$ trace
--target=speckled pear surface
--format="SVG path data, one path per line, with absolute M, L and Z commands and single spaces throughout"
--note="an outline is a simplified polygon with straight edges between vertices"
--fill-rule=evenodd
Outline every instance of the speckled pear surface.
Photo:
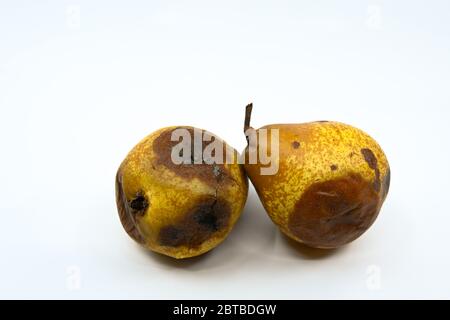
M 171 159 L 172 148 L 177 142 L 170 141 L 172 130 L 183 128 L 192 132 L 195 128 L 189 127 L 168 127 L 150 134 L 131 150 L 119 168 L 116 177 L 116 200 L 121 222 L 125 230 L 134 240 L 153 251 L 179 259 L 197 256 L 207 252 L 219 245 L 227 236 L 240 216 L 247 198 L 248 182 L 242 165 L 237 164 L 237 156 L 230 164 L 174 164 Z M 216 139 L 220 139 L 209 132 L 203 131 Z
M 377 142 L 361 130 L 342 123 L 321 121 L 301 124 L 280 124 L 270 125 L 257 129 L 279 130 L 279 171 L 274 175 L 260 175 L 261 164 L 246 164 L 245 169 L 271 219 L 290 238 L 312 247 L 328 249 L 340 247 L 353 241 L 362 235 L 375 221 L 386 198 L 390 183 L 390 168 L 385 154 Z M 258 144 L 258 149 L 266 147 Z

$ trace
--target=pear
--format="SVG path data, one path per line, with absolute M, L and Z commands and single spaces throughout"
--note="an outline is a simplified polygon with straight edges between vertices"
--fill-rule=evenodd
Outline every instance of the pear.
M 238 153 L 218 137 L 209 132 L 191 127 L 167 127 L 159 130 L 147 136 L 131 150 L 118 169 L 116 177 L 116 201 L 120 219 L 125 230 L 132 239 L 152 251 L 178 259 L 188 258 L 201 255 L 215 248 L 227 237 L 241 214 L 247 198 L 248 181 L 243 168 L 238 162 Z M 213 142 L 217 146 L 223 145 L 223 149 L 216 148 L 210 155 L 220 154 L 224 150 L 231 150 L 230 161 L 210 161 L 215 159 L 202 157 Z M 189 133 L 189 139 L 180 147 L 179 138 L 174 141 L 174 133 L 181 131 Z M 204 139 L 200 138 L 200 148 L 194 149 L 196 141 L 194 137 L 199 131 Z M 181 162 L 174 161 L 173 154 L 180 156 Z
M 250 126 L 252 107 L 251 103 L 246 110 L 245 130 L 249 144 L 245 151 L 245 169 L 270 217 L 286 236 L 313 248 L 332 249 L 343 246 L 357 239 L 374 224 L 388 193 L 390 184 L 390 166 L 382 149 L 375 140 L 361 130 L 342 123 L 323 121 L 299 124 L 277 124 L 265 126 L 256 130 Z M 278 170 L 272 174 L 263 173 L 267 164 L 260 161 L 261 155 L 271 155 Z M 256 154 L 257 161 L 249 162 L 250 154 Z M 250 141 L 251 136 L 259 138 Z M 267 142 L 260 139 L 267 136 Z

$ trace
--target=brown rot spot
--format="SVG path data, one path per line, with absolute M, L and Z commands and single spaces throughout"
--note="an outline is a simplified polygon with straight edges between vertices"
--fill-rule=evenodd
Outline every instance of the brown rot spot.
M 214 232 L 219 230 L 220 228 L 219 218 L 215 211 L 214 212 L 214 208 L 217 203 L 215 202 L 212 206 L 208 205 L 203 205 L 199 206 L 197 210 L 193 216 L 193 218 L 195 222 L 209 230 L 213 231 Z
M 381 188 L 380 171 L 378 167 L 378 161 L 375 155 L 372 150 L 365 148 L 366 149 L 361 149 L 361 152 L 364 157 L 365 160 L 369 166 L 369 167 L 375 171 L 375 180 L 373 184 L 374 189 L 378 192 L 379 192 Z
M 163 246 L 173 247 L 186 246 L 192 248 L 197 247 L 215 235 L 225 231 L 228 225 L 231 213 L 229 206 L 225 201 L 218 199 L 211 198 L 201 200 L 196 207 L 189 212 L 181 219 L 174 224 L 161 228 L 159 235 L 159 243 Z
M 377 169 L 378 165 L 378 162 L 376 157 L 372 151 L 372 150 L 365 148 L 367 149 L 361 149 L 361 152 L 364 157 L 370 168 L 374 170 Z
M 294 211 L 289 218 L 288 225 L 291 232 L 306 244 L 316 247 L 325 248 L 336 248 L 351 242 L 360 236 L 373 224 L 380 210 L 380 197 L 373 189 L 370 182 L 366 181 L 358 174 L 352 174 L 333 180 L 319 182 L 312 185 L 304 192 L 301 198 L 296 204 Z
M 136 215 L 142 215 L 147 207 L 148 203 L 143 196 L 140 195 L 129 203 L 126 198 L 125 194 L 123 190 L 120 173 L 118 172 L 116 176 L 116 202 L 119 214 L 120 220 L 125 230 L 132 239 L 141 244 L 145 243 L 145 240 L 140 233 L 136 225 Z M 136 202 L 133 201 L 138 199 Z M 143 200 L 140 199 L 142 197 Z
M 293 143 L 292 141 L 292 146 L 295 150 L 296 149 L 300 148 L 300 143 L 298 141 L 294 141 Z
M 315 121 L 318 123 L 327 123 L 330 121 L 322 120 L 320 121 Z
M 159 237 L 159 242 L 164 246 L 171 246 L 175 247 L 181 245 L 184 241 L 185 243 L 185 235 L 182 230 L 174 226 L 170 225 L 165 227 L 164 227 L 160 230 Z
M 131 201 L 129 205 L 134 211 L 141 212 L 145 210 L 148 206 L 148 203 L 146 199 L 142 194 L 138 193 L 136 197 Z
M 194 129 L 187 127 L 181 127 L 177 129 L 184 129 L 189 132 L 191 140 L 190 142 L 191 150 L 180 149 L 179 153 L 180 157 L 187 156 L 187 163 L 175 164 L 172 159 L 172 152 L 173 148 L 181 143 L 181 141 L 171 141 L 172 134 L 173 130 L 168 130 L 163 132 L 155 140 L 153 144 L 153 149 L 157 157 L 156 164 L 164 166 L 182 178 L 190 179 L 197 178 L 212 186 L 216 186 L 218 182 L 227 179 L 231 182 L 232 178 L 230 173 L 222 163 L 226 163 L 226 146 L 223 142 L 223 157 L 216 156 L 214 147 L 212 150 L 211 159 L 204 159 L 205 148 L 211 143 L 215 142 L 217 138 L 213 136 L 208 132 L 197 129 L 200 134 L 204 136 L 211 136 L 211 141 L 201 141 L 201 148 L 195 148 L 194 137 Z M 191 154 L 184 154 L 187 152 Z
M 330 166 L 332 167 L 330 167 L 332 171 L 336 171 L 338 168 L 338 166 L 334 164 L 332 165 Z

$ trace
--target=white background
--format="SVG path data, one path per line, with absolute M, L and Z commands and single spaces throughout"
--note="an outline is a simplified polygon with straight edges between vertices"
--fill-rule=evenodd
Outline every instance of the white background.
M 379 0 L 323 1 L 8 1 L 0 1 L 0 179 L 0 298 L 235 298 L 297 299 L 328 298 L 450 298 L 450 214 L 449 210 L 450 156 L 448 149 L 450 105 L 450 5 L 449 1 L 383 1 Z M 213 131 L 241 151 L 246 145 L 242 130 L 245 105 L 252 100 L 255 105 L 253 123 L 255 127 L 271 123 L 335 120 L 355 125 L 370 133 L 383 146 L 392 166 L 392 190 L 377 222 L 362 238 L 341 250 L 325 253 L 292 245 L 280 234 L 268 218 L 252 188 L 243 216 L 225 243 L 204 257 L 179 262 L 147 252 L 130 240 L 119 223 L 114 196 L 114 177 L 121 160 L 140 139 L 158 128 L 170 125 L 192 125 Z

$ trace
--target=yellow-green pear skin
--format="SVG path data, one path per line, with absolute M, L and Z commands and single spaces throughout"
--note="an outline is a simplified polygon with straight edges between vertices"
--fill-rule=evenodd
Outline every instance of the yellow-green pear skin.
M 119 167 L 116 177 L 116 201 L 120 219 L 124 228 L 131 238 L 152 251 L 178 259 L 194 257 L 205 253 L 216 247 L 227 237 L 240 216 L 246 202 L 248 190 L 248 181 L 242 165 L 238 164 L 237 155 L 228 164 L 208 164 L 204 162 L 200 164 L 191 163 L 175 164 L 171 158 L 172 149 L 178 142 L 171 141 L 172 132 L 177 129 L 185 129 L 192 133 L 195 128 L 183 126 L 163 128 L 149 135 L 133 148 Z M 213 137 L 213 141 L 221 139 L 211 133 L 201 130 L 206 135 Z
M 343 246 L 357 239 L 374 223 L 387 196 L 390 183 L 390 167 L 385 154 L 377 142 L 361 130 L 348 125 L 336 122 L 312 122 L 314 123 L 269 125 L 256 130 L 258 136 L 261 129 L 279 129 L 279 155 L 278 159 L 279 171 L 274 175 L 261 175 L 261 164 L 246 164 L 245 169 L 270 217 L 283 233 L 294 240 L 314 248 L 331 249 Z M 258 144 L 256 149 L 265 148 L 264 153 L 271 146 L 270 142 L 267 146 Z M 248 157 L 248 146 L 245 153 Z

